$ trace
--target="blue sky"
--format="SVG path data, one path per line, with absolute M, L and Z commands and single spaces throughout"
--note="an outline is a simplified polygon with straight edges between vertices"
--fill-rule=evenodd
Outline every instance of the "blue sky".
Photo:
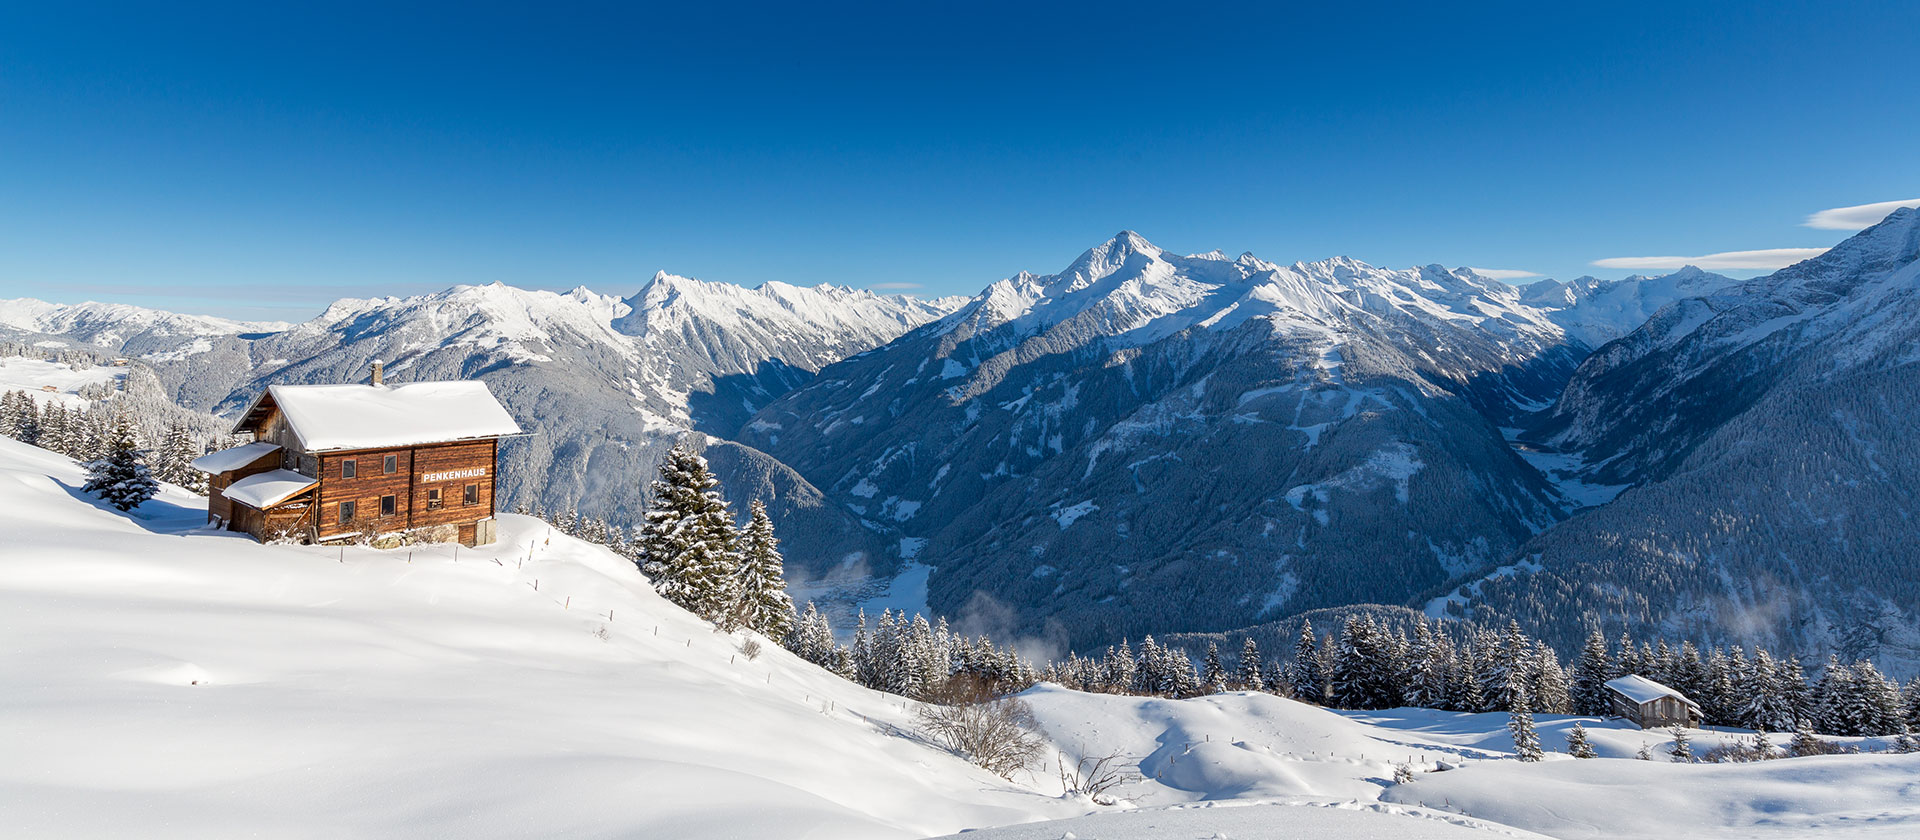
M 0 12 L 0 296 L 111 300 L 241 317 L 308 318 L 334 297 L 421 293 L 464 282 L 632 293 L 657 269 L 751 285 L 770 279 L 965 294 L 1021 269 L 1050 272 L 1124 227 L 1176 251 L 1250 251 L 1281 263 L 1343 254 L 1390 267 L 1437 262 L 1565 276 L 1631 274 L 1594 261 L 1830 245 L 1848 234 L 1802 224 L 1821 209 L 1920 197 L 1920 94 L 1912 60 L 1920 3 L 1754 3 L 1369 5 L 1358 11 L 1274 3 L 1232 7 L 962 3 L 901 4 L 418 6 L 338 3 L 312 9 L 15 3 Z

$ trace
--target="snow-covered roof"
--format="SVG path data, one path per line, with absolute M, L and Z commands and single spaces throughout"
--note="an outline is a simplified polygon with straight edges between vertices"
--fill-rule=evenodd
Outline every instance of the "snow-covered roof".
M 434 381 L 380 386 L 354 384 L 269 386 L 266 394 L 285 416 L 290 428 L 308 451 L 358 449 L 438 443 L 519 434 L 521 429 L 482 381 Z M 238 427 L 252 428 L 255 412 L 249 410 Z
M 317 480 L 293 471 L 280 469 L 243 478 L 221 492 L 229 499 L 259 509 L 269 508 L 317 484 Z
M 1697 709 L 1697 705 L 1682 693 L 1665 685 L 1639 675 L 1627 675 L 1605 682 L 1606 687 L 1624 696 L 1637 704 L 1643 704 L 1665 697 L 1673 697 Z
M 214 474 L 222 473 L 242 467 L 282 448 L 278 445 L 268 442 L 255 442 L 203 455 L 190 463 L 191 467 L 202 472 Z

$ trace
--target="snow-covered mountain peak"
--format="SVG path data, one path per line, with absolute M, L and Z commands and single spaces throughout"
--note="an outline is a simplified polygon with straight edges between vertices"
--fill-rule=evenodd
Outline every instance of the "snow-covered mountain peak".
M 247 333 L 266 333 L 282 331 L 293 325 L 282 322 L 252 322 L 197 315 L 188 315 L 131 305 L 88 301 L 78 304 L 57 304 L 30 298 L 0 300 L 0 327 L 35 333 L 63 335 L 97 346 L 117 346 L 136 337 L 209 337 Z

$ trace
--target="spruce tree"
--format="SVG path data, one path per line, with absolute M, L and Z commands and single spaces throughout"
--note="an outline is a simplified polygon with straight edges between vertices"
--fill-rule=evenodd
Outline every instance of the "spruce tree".
M 1574 668 L 1574 673 L 1570 689 L 1574 714 L 1593 716 L 1607 714 L 1610 706 L 1605 683 L 1612 678 L 1614 665 L 1607 651 L 1607 643 L 1598 628 L 1590 630 Z
M 741 624 L 776 639 L 784 637 L 793 624 L 794 618 L 792 600 L 785 590 L 784 565 L 772 523 L 762 502 L 756 500 L 751 503 L 749 524 L 740 536 L 739 609 Z
M 1301 632 L 1294 649 L 1294 658 L 1287 681 L 1292 685 L 1295 699 L 1316 704 L 1326 704 L 1326 682 L 1320 663 L 1319 653 L 1310 621 L 1303 619 Z
M 1244 640 L 1234 682 L 1238 690 L 1251 691 L 1267 691 L 1262 658 L 1257 643 L 1250 635 Z
M 1210 694 L 1225 692 L 1227 679 L 1225 670 L 1221 661 L 1217 643 L 1210 641 L 1205 656 L 1204 672 L 1201 678 L 1201 682 L 1205 692 Z
M 1787 749 L 1790 754 L 1797 757 L 1824 754 L 1825 750 L 1824 743 L 1815 732 L 1813 723 L 1809 720 L 1804 718 L 1797 722 L 1794 732 Z
M 739 564 L 738 542 L 732 518 L 703 457 L 676 445 L 660 467 L 660 477 L 651 484 L 653 502 L 647 510 L 639 547 L 644 571 L 664 597 L 709 620 L 726 624 L 738 598 L 736 592 Z
M 1576 722 L 1567 735 L 1568 754 L 1577 759 L 1588 759 L 1598 757 L 1589 740 L 1583 724 Z
M 1523 762 L 1538 762 L 1544 757 L 1530 708 L 1531 703 L 1524 681 L 1514 683 L 1509 693 L 1510 706 L 1508 727 L 1513 739 L 1516 757 Z
M 87 463 L 88 479 L 82 491 L 92 493 L 122 511 L 131 510 L 152 497 L 158 490 L 158 483 L 150 474 L 144 460 L 146 451 L 139 448 L 131 417 L 122 413 L 116 418 L 110 446 L 103 456 Z
M 189 427 L 183 423 L 174 423 L 169 426 L 156 455 L 154 472 L 156 478 L 201 495 L 207 494 L 205 474 L 190 465 L 200 454 L 200 446 Z
M 1685 727 L 1675 725 L 1669 729 L 1673 737 L 1673 742 L 1668 752 L 1676 762 L 1689 763 L 1694 762 L 1694 757 L 1691 747 L 1691 739 Z

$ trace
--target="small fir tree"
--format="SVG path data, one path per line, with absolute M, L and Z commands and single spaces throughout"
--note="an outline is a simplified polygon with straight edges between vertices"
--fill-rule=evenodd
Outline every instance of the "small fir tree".
M 88 480 L 83 487 L 83 492 L 93 493 L 119 510 L 128 511 L 151 498 L 158 491 L 158 482 L 152 477 L 144 460 L 146 451 L 139 448 L 132 419 L 122 413 L 115 419 L 111 441 L 103 456 L 87 463 Z
M 1670 730 L 1674 740 L 1668 751 L 1675 762 L 1690 763 L 1694 761 L 1690 736 L 1685 728 L 1680 726 L 1674 726 Z
M 764 504 L 757 500 L 751 503 L 749 524 L 740 537 L 739 611 L 741 624 L 776 639 L 784 637 L 794 624 L 794 614 L 792 600 L 785 590 L 783 559 L 778 549 L 778 540 Z
M 1514 742 L 1516 757 L 1523 762 L 1538 762 L 1544 757 L 1533 720 L 1530 701 L 1524 681 L 1515 681 L 1509 691 L 1510 706 L 1508 727 Z
M 1267 689 L 1262 658 L 1257 644 L 1251 636 L 1244 640 L 1234 682 L 1241 691 L 1263 691 Z
M 1797 724 L 1787 749 L 1790 754 L 1797 757 L 1823 754 L 1825 750 L 1825 744 L 1814 731 L 1812 721 L 1803 717 Z
M 1206 692 L 1211 694 L 1225 692 L 1227 679 L 1225 670 L 1221 661 L 1217 643 L 1210 641 L 1208 647 L 1205 658 L 1204 670 L 1201 681 Z
M 1577 759 L 1588 759 L 1598 757 L 1588 738 L 1587 733 L 1582 723 L 1575 723 L 1567 736 L 1567 753 Z
M 1301 632 L 1294 649 L 1294 659 L 1287 681 L 1293 686 L 1295 699 L 1322 705 L 1326 702 L 1326 685 L 1314 633 L 1310 621 L 1303 620 Z

